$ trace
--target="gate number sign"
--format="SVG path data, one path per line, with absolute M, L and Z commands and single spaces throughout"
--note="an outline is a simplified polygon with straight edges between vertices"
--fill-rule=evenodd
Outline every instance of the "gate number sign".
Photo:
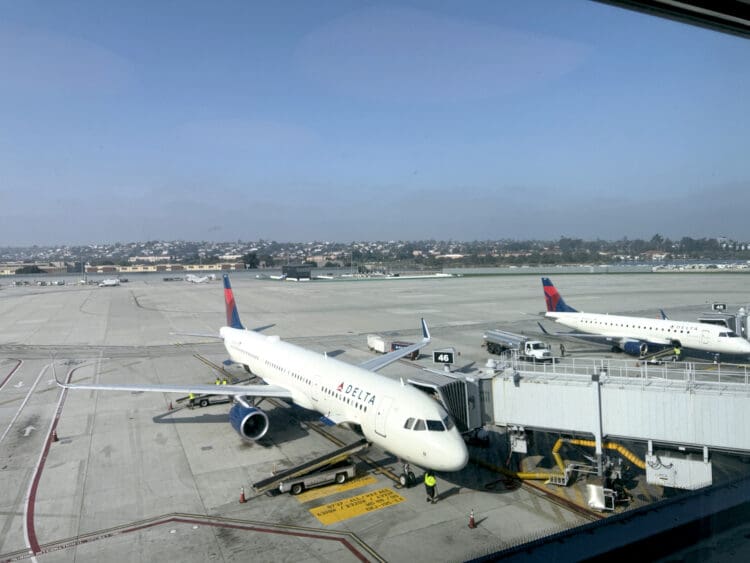
M 441 351 L 433 351 L 433 363 L 449 364 L 453 364 L 454 360 L 454 353 L 452 350 L 448 351 L 446 350 Z

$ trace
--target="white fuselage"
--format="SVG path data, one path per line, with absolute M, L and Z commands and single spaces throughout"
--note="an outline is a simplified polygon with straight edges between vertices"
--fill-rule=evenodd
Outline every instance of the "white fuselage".
M 359 425 L 367 439 L 405 461 L 440 471 L 455 471 L 464 467 L 468 460 L 468 451 L 460 434 L 443 407 L 436 401 L 414 387 L 367 370 L 282 341 L 276 336 L 267 336 L 255 332 L 223 327 L 221 332 L 227 352 L 233 361 L 248 366 L 250 370 L 270 385 L 282 386 L 290 391 L 294 402 L 302 407 L 317 411 L 336 423 L 346 422 Z M 434 429 L 418 429 L 420 420 Z
M 615 340 L 626 340 L 641 341 L 664 345 L 671 345 L 677 343 L 683 348 L 695 350 L 703 352 L 745 356 L 750 355 L 750 342 L 740 337 L 725 327 L 701 323 L 648 318 L 577 312 L 553 312 L 546 312 L 546 317 L 553 319 L 559 323 L 585 333 L 607 336 Z

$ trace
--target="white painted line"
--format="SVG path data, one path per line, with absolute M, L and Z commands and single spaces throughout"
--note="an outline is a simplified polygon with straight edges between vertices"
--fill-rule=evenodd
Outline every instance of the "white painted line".
M 3 434 L 0 437 L 0 444 L 4 440 L 14 423 L 17 419 L 30 398 L 41 378 L 49 367 L 49 363 L 41 370 L 33 385 L 29 390 L 24 400 L 15 414 L 13 418 Z

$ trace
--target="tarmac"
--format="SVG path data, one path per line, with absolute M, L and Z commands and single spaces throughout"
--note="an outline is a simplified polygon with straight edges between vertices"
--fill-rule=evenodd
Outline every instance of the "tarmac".
M 388 453 L 372 448 L 357 462 L 359 479 L 297 495 L 253 495 L 252 482 L 360 438 L 350 429 L 322 425 L 317 414 L 280 402 L 263 402 L 272 426 L 263 441 L 244 443 L 228 424 L 228 405 L 189 409 L 172 394 L 60 390 L 52 372 L 73 382 L 181 383 L 186 381 L 212 383 L 226 356 L 220 342 L 174 334 L 181 332 L 216 333 L 226 320 L 221 282 L 201 284 L 165 282 L 158 276 L 142 275 L 119 287 L 53 286 L 0 287 L 0 560 L 79 561 L 237 561 L 462 561 L 604 517 L 587 509 L 579 486 L 562 490 L 542 483 L 522 484 L 490 469 L 508 463 L 505 435 L 493 432 L 490 448 L 471 448 L 472 463 L 456 474 L 438 474 L 438 504 L 426 503 L 423 485 L 403 489 L 391 478 L 401 467 Z M 419 317 L 427 318 L 434 341 L 417 362 L 399 361 L 380 373 L 405 378 L 433 366 L 431 350 L 452 346 L 460 353 L 457 367 L 468 373 L 481 368 L 489 357 L 481 346 L 483 330 L 496 327 L 538 335 L 537 313 L 545 307 L 539 277 L 523 275 L 426 279 L 290 282 L 255 279 L 253 275 L 239 272 L 231 277 L 242 321 L 249 328 L 266 327 L 265 332 L 354 364 L 370 358 L 365 335 L 375 333 L 407 340 L 419 337 Z M 674 319 L 692 320 L 713 301 L 726 302 L 730 311 L 750 301 L 743 274 L 551 275 L 567 302 L 580 310 L 656 316 L 661 308 Z M 663 488 L 635 483 L 634 506 L 663 498 Z M 743 462 L 728 456 L 716 471 L 727 478 L 748 472 Z M 611 356 L 606 349 L 566 343 L 569 354 Z M 243 369 L 230 365 L 224 375 L 237 379 L 247 378 Z M 534 465 L 543 457 L 532 452 L 523 463 Z M 473 510 L 475 528 L 468 527 Z M 239 503 L 243 488 L 247 502 Z

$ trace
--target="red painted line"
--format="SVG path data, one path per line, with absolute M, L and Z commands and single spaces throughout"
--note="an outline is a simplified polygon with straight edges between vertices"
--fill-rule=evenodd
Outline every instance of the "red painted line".
M 17 370 L 21 365 L 24 362 L 21 360 L 17 360 L 17 364 L 16 365 L 5 378 L 0 385 L 0 389 L 2 389 L 6 383 L 10 378 Z
M 219 527 L 246 530 L 273 534 L 294 536 L 299 537 L 332 541 L 337 541 L 347 548 L 351 553 L 361 561 L 368 562 L 369 560 L 347 540 L 344 538 L 333 536 L 308 532 L 304 532 L 266 528 L 250 525 L 232 524 L 217 522 L 206 522 L 198 520 L 179 518 L 169 519 L 171 520 L 184 523 L 189 523 L 200 524 L 215 527 Z
M 359 560 L 365 563 L 371 561 L 347 539 L 335 535 L 289 530 L 277 529 L 250 524 L 235 524 L 227 522 L 215 522 L 209 519 L 191 518 L 176 516 L 170 516 L 142 524 L 101 533 L 95 533 L 86 537 L 74 539 L 63 543 L 53 544 L 38 551 L 33 555 L 46 554 L 97 541 L 144 530 L 171 523 L 177 523 L 207 526 L 218 528 L 227 528 L 248 531 L 284 535 L 313 539 L 338 542 L 345 547 Z
M 35 502 L 39 484 L 46 460 L 52 441 L 52 435 L 58 424 L 67 392 L 67 389 L 62 389 L 62 391 L 54 417 L 46 438 L 45 445 L 36 468 L 29 492 L 26 513 L 26 531 L 30 549 L 34 555 L 41 553 L 41 548 L 37 538 L 34 524 Z M 79 368 L 70 369 L 66 378 L 66 383 L 69 383 L 73 373 Z
M 68 548 L 115 536 L 138 531 L 173 522 L 242 530 L 313 539 L 339 542 L 359 560 L 366 563 L 370 560 L 347 539 L 333 535 L 320 534 L 311 532 L 277 529 L 248 524 L 246 525 L 180 517 L 171 517 L 131 527 L 83 538 L 78 538 L 62 545 L 54 545 L 47 548 L 42 548 L 38 541 L 34 524 L 35 502 L 38 488 L 52 441 L 52 434 L 56 429 L 60 418 L 67 393 L 67 389 L 62 389 L 55 414 L 47 436 L 42 454 L 36 468 L 28 496 L 26 515 L 26 526 L 28 541 L 32 556 Z M 85 365 L 70 369 L 64 382 L 69 383 L 74 372 Z

